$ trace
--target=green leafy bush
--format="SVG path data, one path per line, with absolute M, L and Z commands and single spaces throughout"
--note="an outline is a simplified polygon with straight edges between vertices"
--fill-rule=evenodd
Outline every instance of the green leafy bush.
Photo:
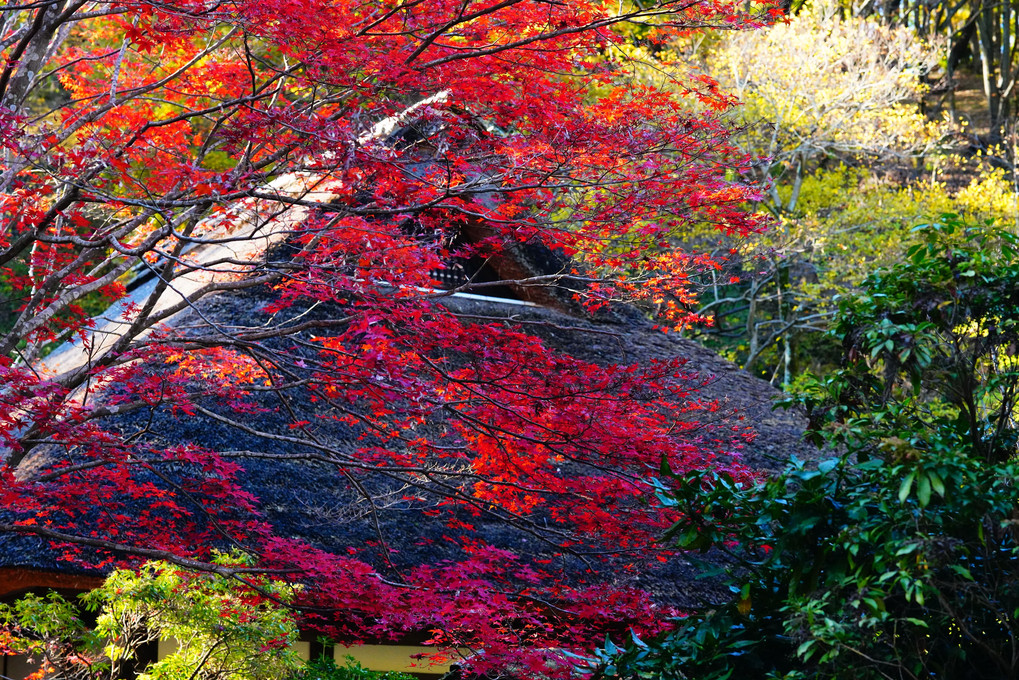
M 836 441 L 865 457 L 872 447 L 873 429 L 904 440 L 922 451 L 933 446 L 924 441 L 935 438 L 940 445 L 994 462 L 1004 461 L 1016 455 L 1019 369 L 1019 236 L 991 225 L 967 226 L 955 216 L 946 216 L 941 222 L 916 229 L 920 241 L 907 250 L 905 258 L 894 266 L 876 272 L 865 281 L 865 293 L 842 298 L 833 331 L 845 351 L 844 366 L 822 381 L 816 381 L 801 399 L 817 426 L 869 425 L 856 434 L 852 427 Z
M 661 501 L 682 510 L 706 502 L 709 513 L 692 512 L 671 530 L 669 538 L 682 547 L 724 550 L 730 558 L 727 576 L 735 598 L 714 610 L 684 619 L 665 639 L 629 646 L 626 651 L 606 658 L 598 677 L 711 678 L 755 678 L 776 677 L 843 678 L 851 670 L 860 678 L 905 677 L 1014 677 L 1017 669 L 1012 657 L 1019 603 L 1019 556 L 1013 519 L 1019 500 L 1015 483 L 1019 468 L 1014 462 L 988 466 L 982 459 L 958 452 L 937 451 L 917 461 L 899 451 L 856 464 L 837 458 L 812 467 L 796 461 L 779 478 L 745 489 L 723 475 L 672 477 L 668 486 L 662 481 Z
M 947 215 L 940 223 L 921 228 L 905 260 L 868 278 L 866 293 L 841 299 L 834 332 L 845 353 L 843 368 L 828 377 L 808 383 L 794 401 L 808 406 L 814 436 L 840 455 L 815 465 L 793 460 L 781 476 L 743 486 L 724 474 L 680 476 L 664 467 L 657 483 L 659 501 L 682 514 L 666 539 L 680 548 L 726 554 L 724 574 L 734 595 L 730 601 L 681 620 L 670 634 L 653 641 L 632 640 L 623 648 L 607 644 L 590 659 L 598 678 L 931 678 L 1013 678 L 1019 676 L 1019 469 L 1016 459 L 1016 396 L 1019 380 L 1015 356 L 1019 341 L 1019 252 L 1014 234 L 985 225 L 973 226 Z

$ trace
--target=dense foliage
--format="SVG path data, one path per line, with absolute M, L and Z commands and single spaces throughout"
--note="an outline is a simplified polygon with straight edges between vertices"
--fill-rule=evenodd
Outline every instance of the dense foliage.
M 668 533 L 669 540 L 684 548 L 722 553 L 734 599 L 711 611 L 678 620 L 675 631 L 648 643 L 635 638 L 624 650 L 612 645 L 598 651 L 599 677 L 650 678 L 842 678 L 850 671 L 859 678 L 1010 678 L 1016 675 L 1019 550 L 1014 524 L 1019 501 L 1015 391 L 1019 383 L 1015 354 L 1019 316 L 1019 251 L 1014 233 L 985 226 L 969 226 L 948 215 L 943 222 L 920 229 L 921 243 L 910 249 L 910 258 L 867 279 L 867 292 L 841 300 L 835 331 L 845 347 L 845 366 L 792 400 L 807 404 L 816 435 L 842 456 L 816 464 L 794 461 L 779 477 L 750 485 L 723 474 L 676 474 L 664 466 L 658 483 L 660 501 L 684 514 Z
M 704 68 L 742 102 L 737 114 L 746 128 L 740 142 L 759 160 L 751 168 L 769 189 L 768 207 L 779 214 L 796 212 L 803 182 L 822 164 L 832 165 L 833 160 L 854 161 L 862 158 L 871 162 L 919 155 L 936 144 L 938 127 L 919 111 L 917 104 L 924 92 L 923 77 L 936 66 L 940 52 L 935 45 L 927 44 L 906 27 L 890 27 L 872 19 L 845 17 L 837 3 L 817 0 L 783 23 L 764 30 L 724 36 L 704 57 Z
M 837 364 L 837 349 L 822 339 L 835 311 L 832 297 L 857 288 L 871 271 L 900 259 L 915 241 L 908 229 L 947 212 L 1014 223 L 1019 210 L 1014 138 L 1007 137 L 1015 127 L 1014 54 L 1017 17 L 1013 9 L 980 3 L 882 2 L 846 3 L 823 0 L 792 4 L 789 20 L 765 30 L 692 39 L 685 45 L 685 62 L 710 74 L 743 102 L 732 114 L 745 130 L 738 140 L 759 159 L 746 170 L 762 180 L 768 196 L 762 206 L 776 213 L 776 224 L 762 239 L 724 239 L 713 247 L 719 255 L 729 254 L 729 268 L 701 277 L 707 289 L 698 308 L 714 325 L 693 328 L 700 338 L 742 366 L 777 385 L 791 385 L 805 370 L 824 371 Z M 701 230 L 685 237 L 713 244 L 715 239 Z
M 623 652 L 614 647 L 601 650 L 599 677 L 646 678 L 844 678 L 848 668 L 860 678 L 909 677 L 1014 678 L 1015 614 L 1019 599 L 1016 581 L 1019 559 L 1012 520 L 1019 498 L 1014 482 L 1019 469 L 1013 462 L 993 465 L 946 447 L 916 460 L 875 457 L 864 463 L 850 464 L 844 459 L 826 461 L 815 469 L 798 461 L 779 477 L 757 487 L 743 488 L 723 476 L 677 478 L 679 489 L 663 495 L 665 502 L 682 507 L 713 501 L 715 511 L 683 523 L 673 534 L 680 544 L 693 548 L 709 545 L 726 551 L 734 565 L 729 577 L 736 599 L 710 612 L 679 620 L 675 631 L 650 642 L 634 641 Z M 723 531 L 711 529 L 712 521 L 721 524 Z

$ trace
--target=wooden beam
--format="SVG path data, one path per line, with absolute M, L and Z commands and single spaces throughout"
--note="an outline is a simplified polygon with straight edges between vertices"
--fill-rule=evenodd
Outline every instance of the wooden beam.
M 35 589 L 50 589 L 83 591 L 95 589 L 103 584 L 104 578 L 100 576 L 78 575 L 21 568 L 0 568 L 0 598 L 6 598 L 12 595 Z

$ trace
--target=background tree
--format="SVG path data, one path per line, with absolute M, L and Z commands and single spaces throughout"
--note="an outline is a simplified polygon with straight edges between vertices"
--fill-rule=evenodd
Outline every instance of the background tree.
M 747 105 L 734 111 L 748 131 L 741 139 L 765 159 L 752 168 L 772 182 L 768 204 L 777 214 L 775 229 L 748 245 L 738 239 L 714 241 L 714 254 L 731 262 L 724 271 L 709 272 L 702 280 L 709 290 L 697 309 L 714 320 L 714 327 L 693 329 L 700 338 L 756 374 L 777 384 L 790 385 L 804 370 L 836 365 L 840 351 L 822 335 L 835 311 L 835 297 L 857 291 L 870 271 L 896 262 L 914 242 L 913 225 L 932 222 L 947 211 L 971 218 L 1014 222 L 1019 198 L 1005 145 L 992 152 L 978 151 L 988 145 L 972 135 L 987 131 L 974 92 L 966 100 L 974 124 L 968 129 L 945 120 L 935 94 L 924 95 L 926 81 L 947 92 L 940 67 L 958 57 L 946 33 L 929 22 L 948 20 L 949 8 L 897 5 L 894 12 L 884 5 L 843 5 L 823 3 L 797 5 L 789 22 L 761 32 L 723 36 L 690 49 L 688 57 L 730 89 L 738 91 Z M 693 237 L 711 243 L 715 238 L 694 232 Z
M 939 50 L 922 42 L 907 28 L 888 28 L 873 20 L 841 17 L 836 4 L 820 2 L 791 17 L 788 21 L 757 32 L 725 36 L 705 59 L 710 74 L 745 105 L 737 111 L 748 127 L 748 147 L 764 160 L 753 167 L 761 180 L 771 180 L 770 203 L 776 211 L 795 212 L 803 180 L 819 165 L 838 160 L 906 158 L 919 155 L 936 140 L 916 105 L 923 92 L 922 78 L 937 64 Z M 788 192 L 779 192 L 782 185 L 791 187 Z
M 918 206 L 909 207 L 866 168 L 894 165 L 913 167 L 939 142 L 939 126 L 925 118 L 918 105 L 925 89 L 921 78 L 938 63 L 938 45 L 924 42 L 908 27 L 889 27 L 872 18 L 845 17 L 836 3 L 823 2 L 802 7 L 785 22 L 754 33 L 720 35 L 715 42 L 698 47 L 689 57 L 743 103 L 732 112 L 743 132 L 738 138 L 745 149 L 759 159 L 749 169 L 756 180 L 769 188 L 765 206 L 777 216 L 774 230 L 747 246 L 738 239 L 723 240 L 717 247 L 732 263 L 727 271 L 711 274 L 700 312 L 715 319 L 715 327 L 701 333 L 717 346 L 726 347 L 741 365 L 773 381 L 786 384 L 797 374 L 801 354 L 816 356 L 816 347 L 804 350 L 797 345 L 825 327 L 832 313 L 831 296 L 863 279 L 859 269 L 881 264 L 873 258 L 901 236 L 890 225 L 915 217 Z M 842 191 L 857 193 L 859 200 L 849 200 Z M 881 229 L 890 239 L 874 236 Z M 860 260 L 864 267 L 847 266 Z
M 955 90 L 958 84 L 956 78 L 972 73 L 978 78 L 983 97 L 987 122 L 986 135 L 982 141 L 973 130 L 973 141 L 983 148 L 993 147 L 1006 140 L 1014 128 L 1016 63 L 1016 16 L 1014 7 L 1007 3 L 975 1 L 959 3 L 898 2 L 885 6 L 880 3 L 866 3 L 846 9 L 855 15 L 870 17 L 887 25 L 911 28 L 922 37 L 940 36 L 948 39 L 949 49 L 945 63 L 944 95 L 948 102 L 948 109 L 954 121 L 961 113 L 956 105 Z M 1011 153 L 1006 147 L 1003 151 Z

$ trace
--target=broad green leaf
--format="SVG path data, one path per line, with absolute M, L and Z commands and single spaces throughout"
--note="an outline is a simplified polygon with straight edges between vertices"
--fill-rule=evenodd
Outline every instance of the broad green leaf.
M 915 470 L 907 475 L 900 485 L 898 493 L 898 498 L 900 503 L 904 503 L 909 496 L 916 474 Z
M 917 496 L 920 506 L 924 508 L 929 504 L 931 495 L 931 482 L 929 476 L 925 474 L 920 474 L 917 479 Z

